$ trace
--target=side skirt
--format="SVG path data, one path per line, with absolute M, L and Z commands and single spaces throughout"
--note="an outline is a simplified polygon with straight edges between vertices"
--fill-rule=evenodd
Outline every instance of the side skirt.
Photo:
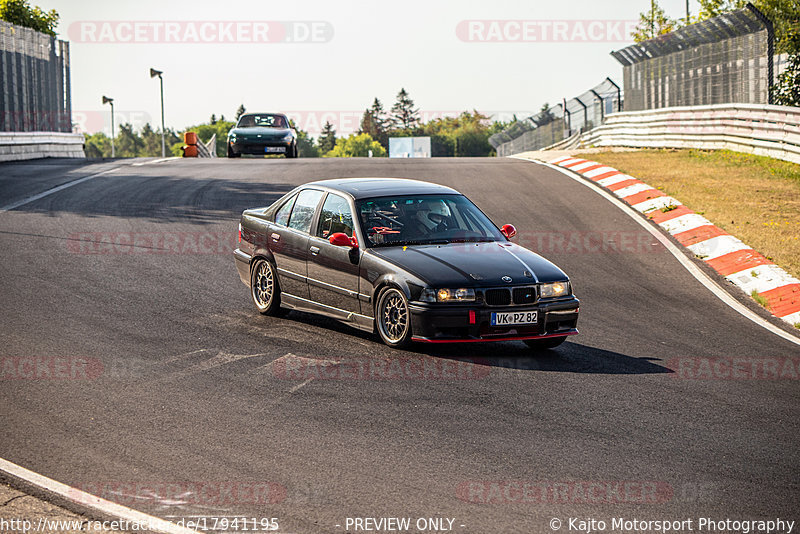
M 281 305 L 291 309 L 319 314 L 339 321 L 364 331 L 371 332 L 374 330 L 374 318 L 318 303 L 307 299 L 282 292 L 281 295 Z

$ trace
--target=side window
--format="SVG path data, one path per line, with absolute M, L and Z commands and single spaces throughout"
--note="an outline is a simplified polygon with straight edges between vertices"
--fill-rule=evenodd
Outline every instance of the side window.
M 349 205 L 346 199 L 340 196 L 333 194 L 329 194 L 323 204 L 320 216 L 319 224 L 316 235 L 319 237 L 327 239 L 333 234 L 339 232 L 344 233 L 349 237 L 353 237 L 353 216 Z
M 275 218 L 275 223 L 283 226 L 287 226 L 292 208 L 297 198 L 297 195 L 294 195 L 281 206 L 276 213 Z
M 293 207 L 289 220 L 288 227 L 307 233 L 310 231 L 311 223 L 317 206 L 323 194 L 323 191 L 307 189 L 299 193 Z

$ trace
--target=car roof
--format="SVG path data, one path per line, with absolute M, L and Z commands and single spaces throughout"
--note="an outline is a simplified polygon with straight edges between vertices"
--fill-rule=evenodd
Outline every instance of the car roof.
M 347 193 L 355 199 L 386 196 L 414 194 L 461 194 L 457 191 L 445 186 L 417 180 L 396 178 L 360 177 L 362 178 L 346 178 L 323 180 L 309 183 L 302 186 L 318 186 Z

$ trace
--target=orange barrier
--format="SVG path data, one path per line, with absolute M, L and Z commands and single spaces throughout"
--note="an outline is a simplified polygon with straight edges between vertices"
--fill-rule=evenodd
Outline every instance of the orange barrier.
M 184 133 L 184 142 L 188 145 L 196 145 L 198 141 L 197 135 L 196 132 L 188 131 Z
M 198 156 L 197 147 L 196 145 L 189 145 L 182 147 L 183 151 L 183 157 L 196 157 Z

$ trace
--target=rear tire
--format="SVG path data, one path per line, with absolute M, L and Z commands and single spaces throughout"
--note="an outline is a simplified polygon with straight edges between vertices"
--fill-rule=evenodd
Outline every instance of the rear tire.
M 525 344 L 530 348 L 537 351 L 541 351 L 555 348 L 562 344 L 566 339 L 566 335 L 561 337 L 557 337 L 541 339 L 534 339 L 524 340 Z
M 382 290 L 378 296 L 375 313 L 376 328 L 383 342 L 390 347 L 399 348 L 407 347 L 411 342 L 412 333 L 411 324 L 411 318 L 407 300 L 404 294 L 396 288 L 389 287 Z
M 262 258 L 258 258 L 251 268 L 251 297 L 256 307 L 261 314 L 274 316 L 280 314 L 280 293 L 276 270 L 271 262 Z

